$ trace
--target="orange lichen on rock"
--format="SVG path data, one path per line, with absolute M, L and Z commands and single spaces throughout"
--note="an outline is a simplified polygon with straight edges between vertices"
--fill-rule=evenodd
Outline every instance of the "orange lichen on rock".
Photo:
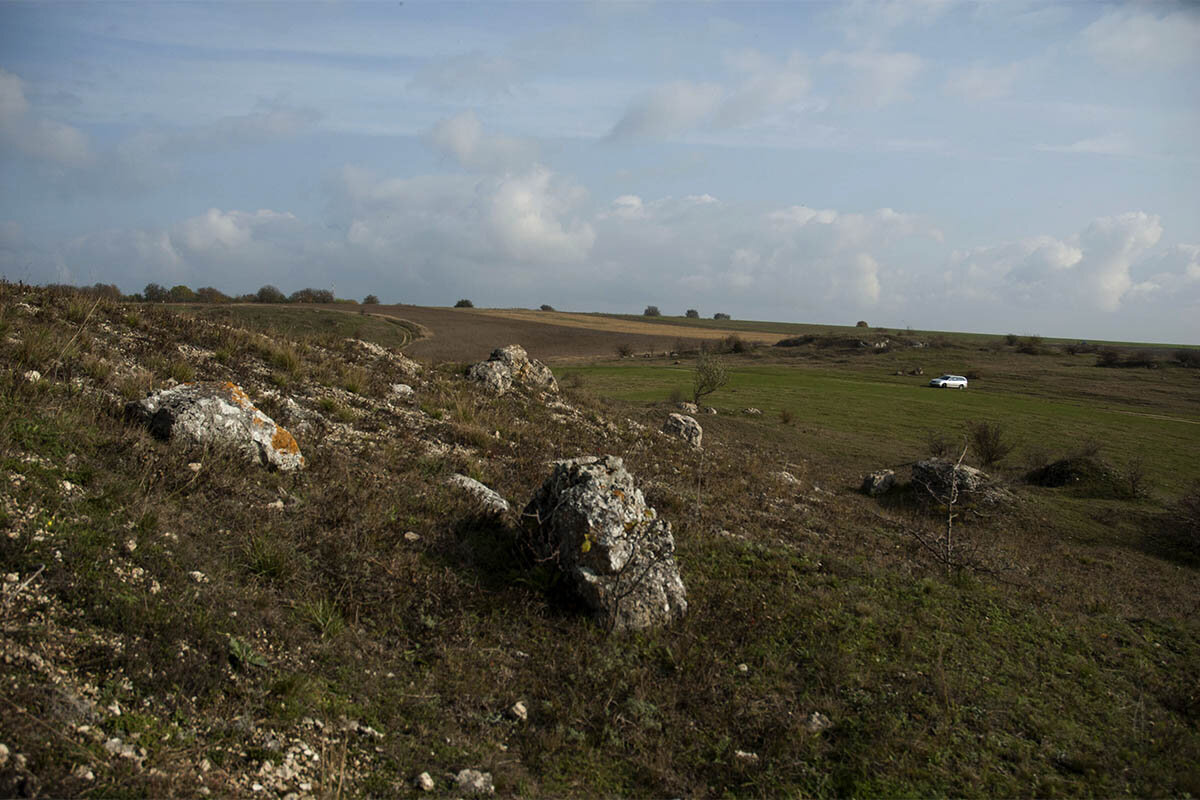
M 271 443 L 274 448 L 279 451 L 291 454 L 295 454 L 299 453 L 299 446 L 295 439 L 288 431 L 281 427 L 276 426 L 275 432 L 272 438 Z
M 230 381 L 225 381 L 223 387 L 229 392 L 230 400 L 244 408 L 248 406 L 254 407 L 247 393 L 237 385 Z

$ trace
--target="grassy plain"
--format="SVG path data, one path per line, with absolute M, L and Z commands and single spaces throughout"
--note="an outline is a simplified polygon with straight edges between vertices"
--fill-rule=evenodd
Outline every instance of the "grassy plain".
M 965 796 L 1200 796 L 1200 538 L 1177 500 L 1197 476 L 1196 369 L 1099 369 L 1094 356 L 1026 355 L 988 342 L 879 354 L 819 346 L 728 356 L 733 382 L 711 397 L 702 452 L 659 434 L 671 390 L 689 385 L 688 358 L 558 365 L 568 411 L 519 392 L 490 398 L 466 382 L 457 366 L 427 363 L 419 376 L 308 327 L 310 309 L 280 308 L 270 336 L 181 316 L 174 309 L 101 303 L 66 293 L 0 284 L 0 573 L 7 575 L 0 610 L 2 741 L 14 755 L 0 769 L 0 794 L 66 796 L 277 795 L 422 797 L 413 778 L 429 771 L 440 795 L 457 795 L 453 777 L 463 767 L 490 771 L 500 796 L 598 797 Z M 445 482 L 455 472 L 481 479 L 520 509 L 547 475 L 549 459 L 600 453 L 621 454 L 653 506 L 672 523 L 690 607 L 681 623 L 658 631 L 608 637 L 563 594 L 551 571 L 520 556 L 520 513 L 489 517 Z M 1018 499 L 1010 507 L 965 509 L 955 528 L 961 544 L 978 546 L 978 568 L 948 571 L 922 550 L 912 532 L 940 530 L 945 515 L 905 485 L 877 500 L 856 491 L 861 472 L 925 455 L 928 430 L 956 437 L 967 419 L 997 419 L 1019 446 L 997 469 Z M 226 453 L 162 443 L 124 418 L 124 400 L 181 379 L 237 380 L 269 414 L 296 430 L 309 467 L 299 473 L 268 472 Z M 1148 497 L 1024 485 L 1025 463 L 1084 447 L 1087 437 L 1102 439 L 1101 455 L 1122 469 L 1139 450 L 1146 461 Z M 941 369 L 980 373 L 963 393 L 920 386 Z M 409 382 L 417 392 L 409 405 L 389 395 L 392 382 Z M 320 757 L 289 762 L 302 743 Z M 135 748 L 132 759 L 110 749 L 112 739 Z M 363 327 L 361 336 L 394 336 L 389 328 Z M 529 711 L 523 722 L 509 710 L 520 699 Z M 924 378 L 893 375 L 921 363 Z

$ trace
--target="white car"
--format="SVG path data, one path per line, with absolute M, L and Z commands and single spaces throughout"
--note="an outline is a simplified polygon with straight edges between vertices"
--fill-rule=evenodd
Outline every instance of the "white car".
M 957 375 L 945 374 L 930 380 L 929 385 L 936 388 L 952 388 L 963 389 L 967 388 L 968 382 L 967 378 Z

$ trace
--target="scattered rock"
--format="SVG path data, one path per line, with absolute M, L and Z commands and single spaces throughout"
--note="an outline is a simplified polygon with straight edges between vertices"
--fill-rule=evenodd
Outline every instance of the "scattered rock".
M 801 482 L 793 475 L 787 471 L 781 471 L 774 474 L 782 482 L 793 485 L 797 485 Z
M 738 671 L 741 673 L 748 673 L 749 669 L 748 664 L 744 663 L 739 663 L 737 666 Z
M 717 408 L 709 406 L 711 407 L 705 407 L 704 411 L 706 414 L 713 415 L 717 415 L 718 413 Z
M 415 779 L 416 786 L 423 791 L 431 791 L 436 787 L 433 779 L 428 772 L 423 772 Z
M 528 713 L 527 708 L 524 702 L 518 701 L 510 708 L 509 712 L 511 717 L 518 721 L 523 722 L 527 721 L 528 717 Z
M 687 414 L 695 414 L 699 413 L 698 407 L 695 403 L 689 402 L 679 402 L 677 408 Z
M 530 357 L 519 344 L 512 344 L 492 351 L 487 361 L 481 361 L 467 370 L 467 377 L 482 384 L 490 392 L 497 395 L 503 394 L 516 385 L 553 392 L 558 392 L 558 382 L 554 378 L 554 373 L 542 362 Z
M 885 493 L 891 489 L 895 482 L 895 474 L 893 470 L 889 469 L 883 469 L 871 473 L 865 476 L 862 485 L 862 491 L 871 497 L 875 497 Z
M 639 629 L 666 624 L 687 612 L 686 591 L 676 564 L 670 525 L 646 504 L 642 493 L 618 456 L 576 458 L 559 462 L 523 511 L 531 547 L 542 559 L 555 559 L 560 569 L 570 577 L 578 594 L 602 623 L 614 629 Z
M 392 397 L 401 400 L 408 400 L 412 398 L 415 393 L 413 388 L 407 384 L 397 383 L 390 386 Z
M 663 431 L 684 440 L 694 447 L 700 448 L 703 432 L 701 427 L 693 417 L 672 412 L 668 417 L 663 427 Z
M 743 410 L 744 414 L 753 416 L 762 415 L 762 411 L 754 407 L 750 407 Z
M 201 470 L 202 466 L 201 462 L 188 462 L 187 467 L 191 472 L 197 473 Z
M 820 712 L 814 711 L 805 719 L 804 726 L 807 731 L 814 734 L 829 728 L 832 724 L 829 718 Z
M 927 489 L 942 502 L 949 497 L 952 487 L 957 487 L 960 502 L 975 500 L 991 503 L 996 503 L 1012 499 L 1012 494 L 997 484 L 986 472 L 966 465 L 955 466 L 954 462 L 940 458 L 931 458 L 912 464 L 912 481 L 921 490 Z
M 481 795 L 489 795 L 494 794 L 494 786 L 491 774 L 472 769 L 463 769 L 456 776 L 457 789 L 468 794 Z
M 27 382 L 35 383 L 41 380 L 42 376 L 40 372 L 36 370 L 29 370 L 22 375 Z
M 231 382 L 184 383 L 173 388 L 159 391 L 126 406 L 126 413 L 148 426 L 152 434 L 161 439 L 182 439 L 197 444 L 215 444 L 232 446 L 252 460 L 283 470 L 293 470 L 304 466 L 305 461 L 293 436 L 256 408 L 245 391 Z
M 416 533 L 412 531 L 406 531 L 404 534 L 404 539 L 409 542 L 414 542 L 419 541 L 421 537 Z
M 735 750 L 735 759 L 741 762 L 749 764 L 755 764 L 759 761 L 759 757 L 756 753 L 740 750 Z
M 448 483 L 461 488 L 474 497 L 489 511 L 495 513 L 503 513 L 508 511 L 510 507 L 508 502 L 496 492 L 480 482 L 465 475 L 455 474 L 449 478 Z

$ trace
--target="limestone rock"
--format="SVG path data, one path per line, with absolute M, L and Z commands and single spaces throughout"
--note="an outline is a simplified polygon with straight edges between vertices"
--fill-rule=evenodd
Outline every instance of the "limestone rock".
M 912 464 L 912 481 L 919 490 L 929 489 L 942 503 L 950 496 L 952 487 L 956 486 L 959 493 L 959 502 L 978 500 L 989 503 L 995 503 L 1013 499 L 1012 495 L 981 470 L 965 465 L 955 466 L 955 462 L 940 458 L 931 458 Z
M 680 438 L 697 448 L 701 447 L 703 431 L 700 425 L 693 417 L 672 412 L 667 419 L 663 427 L 663 431 L 669 434 Z
M 414 395 L 414 389 L 409 385 L 401 383 L 392 384 L 390 388 L 392 396 L 399 400 L 410 400 Z
M 554 392 L 558 391 L 557 383 L 550 369 L 540 361 L 529 358 L 525 350 L 519 345 L 511 345 L 494 350 L 488 360 L 472 365 L 468 371 L 468 377 L 480 383 L 490 392 L 501 395 L 510 390 L 514 385 Z
M 499 494 L 480 482 L 462 474 L 455 474 L 449 478 L 448 483 L 459 487 L 477 499 L 482 506 L 489 511 L 496 513 L 503 513 L 508 511 L 510 507 L 508 502 Z
M 885 493 L 891 489 L 895 482 L 895 474 L 893 470 L 889 469 L 883 469 L 871 473 L 865 476 L 862 485 L 862 491 L 871 497 L 875 497 Z
M 285 471 L 303 467 L 305 462 L 295 438 L 286 430 L 256 408 L 245 391 L 235 384 L 228 382 L 187 383 L 153 393 L 126 406 L 127 414 L 147 425 L 154 436 L 163 439 L 183 440 L 195 444 L 214 444 L 233 447 L 251 460 Z
M 472 769 L 463 769 L 455 776 L 458 790 L 467 794 L 478 795 L 494 795 L 494 786 L 491 774 Z
M 699 413 L 699 408 L 695 403 L 687 402 L 679 402 L 677 408 L 687 414 L 693 415 Z
M 743 413 L 747 415 L 756 416 L 762 415 L 763 412 L 760 409 L 752 407 L 749 407 L 745 409 L 744 408 Z
M 618 630 L 647 628 L 667 624 L 687 612 L 686 591 L 674 557 L 674 542 L 669 523 L 659 518 L 655 510 L 646 504 L 643 494 L 618 456 L 578 458 L 557 462 L 553 471 L 525 508 L 524 517 L 531 547 L 540 559 L 554 559 L 601 623 Z

